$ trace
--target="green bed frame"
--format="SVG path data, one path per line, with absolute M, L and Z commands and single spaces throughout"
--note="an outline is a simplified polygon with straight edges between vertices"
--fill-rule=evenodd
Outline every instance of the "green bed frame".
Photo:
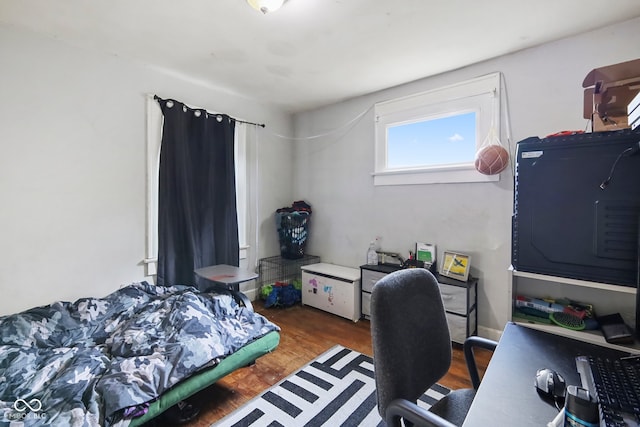
M 148 412 L 142 416 L 131 420 L 130 427 L 140 426 L 156 417 L 179 402 L 206 388 L 237 369 L 251 365 L 260 357 L 275 350 L 279 344 L 280 338 L 279 332 L 273 331 L 260 338 L 246 345 L 222 360 L 216 366 L 205 369 L 179 383 L 163 394 L 156 400 L 151 402 Z M 241 292 L 213 284 L 208 287 L 204 292 L 229 293 L 241 305 L 246 307 L 250 310 L 255 311 L 249 298 Z
M 214 367 L 206 369 L 187 379 L 181 382 L 163 394 L 156 400 L 151 403 L 148 411 L 145 415 L 133 419 L 130 424 L 131 427 L 140 426 L 145 423 L 156 417 L 179 402 L 186 399 L 194 394 L 211 385 L 230 373 L 242 367 L 250 365 L 259 357 L 272 351 L 278 346 L 280 339 L 279 332 L 273 331 L 257 340 L 246 345 L 234 353 L 225 358 Z

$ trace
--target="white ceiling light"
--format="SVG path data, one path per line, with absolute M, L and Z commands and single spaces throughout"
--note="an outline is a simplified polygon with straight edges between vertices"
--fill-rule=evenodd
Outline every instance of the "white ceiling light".
M 265 14 L 271 12 L 278 10 L 283 4 L 285 0 L 247 0 L 248 3 L 255 9 L 260 11 Z

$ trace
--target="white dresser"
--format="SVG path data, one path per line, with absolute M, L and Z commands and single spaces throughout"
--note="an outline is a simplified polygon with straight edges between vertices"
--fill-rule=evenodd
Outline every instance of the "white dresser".
M 442 298 L 446 312 L 446 315 L 452 341 L 462 345 L 468 336 L 477 334 L 477 291 L 478 279 L 470 277 L 467 282 L 463 282 L 442 276 L 437 276 Z
M 325 263 L 302 265 L 302 303 L 357 322 L 360 317 L 360 269 Z
M 464 282 L 442 276 L 436 275 L 445 309 L 451 340 L 462 345 L 468 336 L 477 334 L 477 293 L 478 279 L 470 277 L 468 281 Z M 362 315 L 366 320 L 371 318 L 370 306 L 371 294 L 374 284 L 388 274 L 400 268 L 396 266 L 380 265 L 362 265 L 361 269 L 362 297 Z
M 401 269 L 399 266 L 377 265 L 367 265 L 360 266 L 361 270 L 361 301 L 362 317 L 370 320 L 371 316 L 370 304 L 371 302 L 371 294 L 373 287 L 378 281 L 391 272 Z

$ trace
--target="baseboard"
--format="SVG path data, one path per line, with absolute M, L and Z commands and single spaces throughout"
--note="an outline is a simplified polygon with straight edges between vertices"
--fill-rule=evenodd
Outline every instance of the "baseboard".
M 254 288 L 250 289 L 246 289 L 241 291 L 243 293 L 249 298 L 249 300 L 253 302 L 254 301 L 258 298 L 258 293 L 256 289 Z
M 478 335 L 495 341 L 499 341 L 503 331 L 486 327 L 478 326 Z M 248 297 L 251 302 L 258 300 L 259 294 L 258 289 L 252 288 L 247 289 L 241 289 L 241 291 Z
M 499 341 L 503 331 L 495 329 L 479 326 L 478 329 L 478 335 L 495 341 Z

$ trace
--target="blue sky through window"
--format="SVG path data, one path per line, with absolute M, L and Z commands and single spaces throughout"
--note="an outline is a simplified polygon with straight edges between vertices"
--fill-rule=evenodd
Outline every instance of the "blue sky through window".
M 476 147 L 476 112 L 465 113 L 413 123 L 387 127 L 387 167 L 391 169 L 424 166 L 431 166 L 474 162 Z

